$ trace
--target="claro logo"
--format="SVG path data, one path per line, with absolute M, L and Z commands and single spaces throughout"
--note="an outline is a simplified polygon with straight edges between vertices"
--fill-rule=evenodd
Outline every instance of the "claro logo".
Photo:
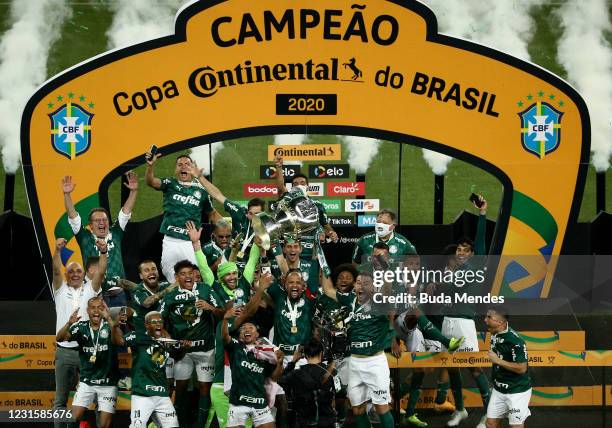
M 365 182 L 331 182 L 327 184 L 327 192 L 328 196 L 365 196 Z
M 278 191 L 275 185 L 255 183 L 243 184 L 243 195 L 247 197 L 252 197 L 256 196 L 263 197 L 269 196 L 269 197 L 277 195 Z

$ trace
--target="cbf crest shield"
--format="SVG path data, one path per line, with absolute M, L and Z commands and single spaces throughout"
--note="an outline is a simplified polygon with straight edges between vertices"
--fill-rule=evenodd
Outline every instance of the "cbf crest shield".
M 56 152 L 72 160 L 84 153 L 89 149 L 91 142 L 92 127 L 91 125 L 94 114 L 90 113 L 83 107 L 75 103 L 69 102 L 62 105 L 52 113 L 49 114 L 51 122 L 51 140 L 52 146 Z
M 550 103 L 538 101 L 530 106 L 522 112 L 518 113 L 521 121 L 521 137 L 523 147 L 529 152 L 541 158 L 550 153 L 558 148 L 561 140 L 561 119 L 564 113 L 554 108 Z

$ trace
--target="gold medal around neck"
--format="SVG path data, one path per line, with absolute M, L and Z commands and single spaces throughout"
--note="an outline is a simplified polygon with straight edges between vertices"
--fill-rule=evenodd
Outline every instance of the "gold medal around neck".
M 244 251 L 239 251 L 237 254 L 237 258 L 240 259 L 244 258 L 245 254 Z
M 89 360 L 90 362 L 90 363 L 94 364 L 96 361 L 96 356 L 94 355 L 92 355 Z
M 297 326 L 292 326 L 290 331 L 291 331 L 292 334 L 294 334 L 298 332 L 298 330 Z

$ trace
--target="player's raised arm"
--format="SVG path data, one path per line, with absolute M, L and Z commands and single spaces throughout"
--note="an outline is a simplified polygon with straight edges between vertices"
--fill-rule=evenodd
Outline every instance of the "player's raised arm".
M 230 344 L 232 339 L 229 333 L 228 324 L 228 320 L 233 317 L 235 316 L 235 311 L 233 307 L 229 307 L 226 311 L 223 317 L 221 330 L 222 338 L 224 345 Z
M 202 250 L 200 240 L 202 228 L 196 228 L 195 223 L 189 220 L 186 224 L 187 233 L 192 243 L 195 254 L 196 262 L 204 283 L 208 285 L 212 285 L 215 279 L 214 274 L 210 267 L 209 267 L 205 256 Z
M 146 184 L 155 189 L 158 190 L 160 189 L 162 184 L 161 179 L 154 175 L 154 164 L 161 155 L 161 154 L 157 153 L 153 156 L 150 151 L 145 154 L 145 160 L 147 165 L 145 175 L 145 180 Z
M 276 156 L 274 161 L 276 169 L 276 175 L 275 179 L 279 198 L 283 194 L 287 192 L 287 189 L 285 185 L 284 178 L 283 164 L 283 160 L 282 156 Z
M 192 174 L 200 183 L 205 189 L 211 197 L 221 204 L 224 204 L 226 199 L 225 195 L 212 183 L 206 179 L 202 171 L 194 162 L 192 169 Z
M 72 180 L 72 176 L 66 176 L 62 178 L 62 188 L 64 199 L 64 203 L 65 209 L 69 219 L 73 219 L 77 217 L 78 213 L 75 208 L 71 197 L 71 193 L 75 190 L 76 184 Z
M 78 321 L 81 317 L 78 314 L 79 310 L 77 307 L 71 315 L 68 321 L 58 332 L 56 336 L 56 342 L 70 341 L 72 334 L 71 336 L 70 330 L 70 326 Z
M 137 193 L 138 193 L 138 178 L 137 174 L 133 171 L 128 171 L 126 174 L 127 180 L 128 182 L 123 185 L 129 189 L 129 194 L 121 210 L 123 214 L 127 215 L 131 215 L 132 212 L 135 205 Z
M 63 238 L 58 238 L 56 241 L 56 247 L 53 255 L 52 262 L 53 279 L 52 282 L 54 290 L 56 290 L 60 288 L 63 282 L 62 269 L 61 253 L 62 249 L 66 246 L 66 240 Z
M 106 241 L 101 239 L 97 239 L 95 244 L 98 249 L 100 254 L 98 268 L 92 279 L 92 287 L 95 292 L 99 292 L 104 281 L 106 274 L 108 263 L 108 247 Z

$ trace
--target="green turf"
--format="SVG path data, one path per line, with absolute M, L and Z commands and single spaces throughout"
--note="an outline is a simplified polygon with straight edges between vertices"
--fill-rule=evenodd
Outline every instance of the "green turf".
M 433 222 L 433 174 L 423 159 L 420 148 L 404 145 L 402 150 L 403 162 L 401 177 L 401 204 L 398 208 L 398 166 L 399 144 L 384 141 L 366 174 L 367 196 L 381 198 L 381 206 L 400 210 L 402 224 L 429 224 Z M 72 18 L 64 23 L 60 40 L 52 47 L 49 57 L 48 70 L 50 76 L 79 62 L 107 50 L 106 31 L 112 22 L 112 15 L 107 2 L 70 2 L 73 9 Z M 246 183 L 259 182 L 259 165 L 266 163 L 266 145 L 271 144 L 273 137 L 259 137 L 227 142 L 217 156 L 214 171 L 214 180 L 228 197 L 241 200 L 246 199 L 242 194 L 242 185 Z M 462 210 L 471 208 L 467 199 L 472 185 L 476 185 L 490 202 L 489 216 L 495 219 L 502 195 L 502 185 L 497 179 L 473 166 L 453 159 L 445 179 L 444 222 L 451 222 Z M 560 6 L 558 2 L 544 2 L 530 10 L 536 21 L 533 38 L 528 48 L 534 62 L 562 76 L 566 72 L 556 61 L 556 44 L 561 32 L 559 21 L 552 12 Z M 136 168 L 141 180 L 141 187 L 133 219 L 138 220 L 149 218 L 161 212 L 161 195 L 144 184 L 144 166 Z M 590 167 L 578 221 L 589 221 L 595 217 L 595 173 Z M 15 211 L 29 215 L 21 171 L 18 171 L 15 193 Z M 172 175 L 175 156 L 169 155 L 161 158 L 156 167 L 157 176 Z M 8 18 L 10 3 L 0 1 L 0 31 L 4 31 L 11 25 Z M 119 183 L 115 181 L 110 190 L 111 210 L 115 213 L 119 208 Z M 607 173 L 607 207 L 609 212 L 612 202 L 612 174 Z M 335 136 L 322 136 L 312 135 L 307 142 L 314 143 L 335 141 Z M 0 176 L 0 195 L 4 196 L 4 172 Z M 612 32 L 608 32 L 608 40 L 612 42 Z M 345 160 L 348 153 L 344 147 L 343 154 Z M 58 198 L 61 196 L 58 183 Z M 612 1 L 609 10 L 612 15 Z M 349 179 L 354 179 L 354 171 Z

